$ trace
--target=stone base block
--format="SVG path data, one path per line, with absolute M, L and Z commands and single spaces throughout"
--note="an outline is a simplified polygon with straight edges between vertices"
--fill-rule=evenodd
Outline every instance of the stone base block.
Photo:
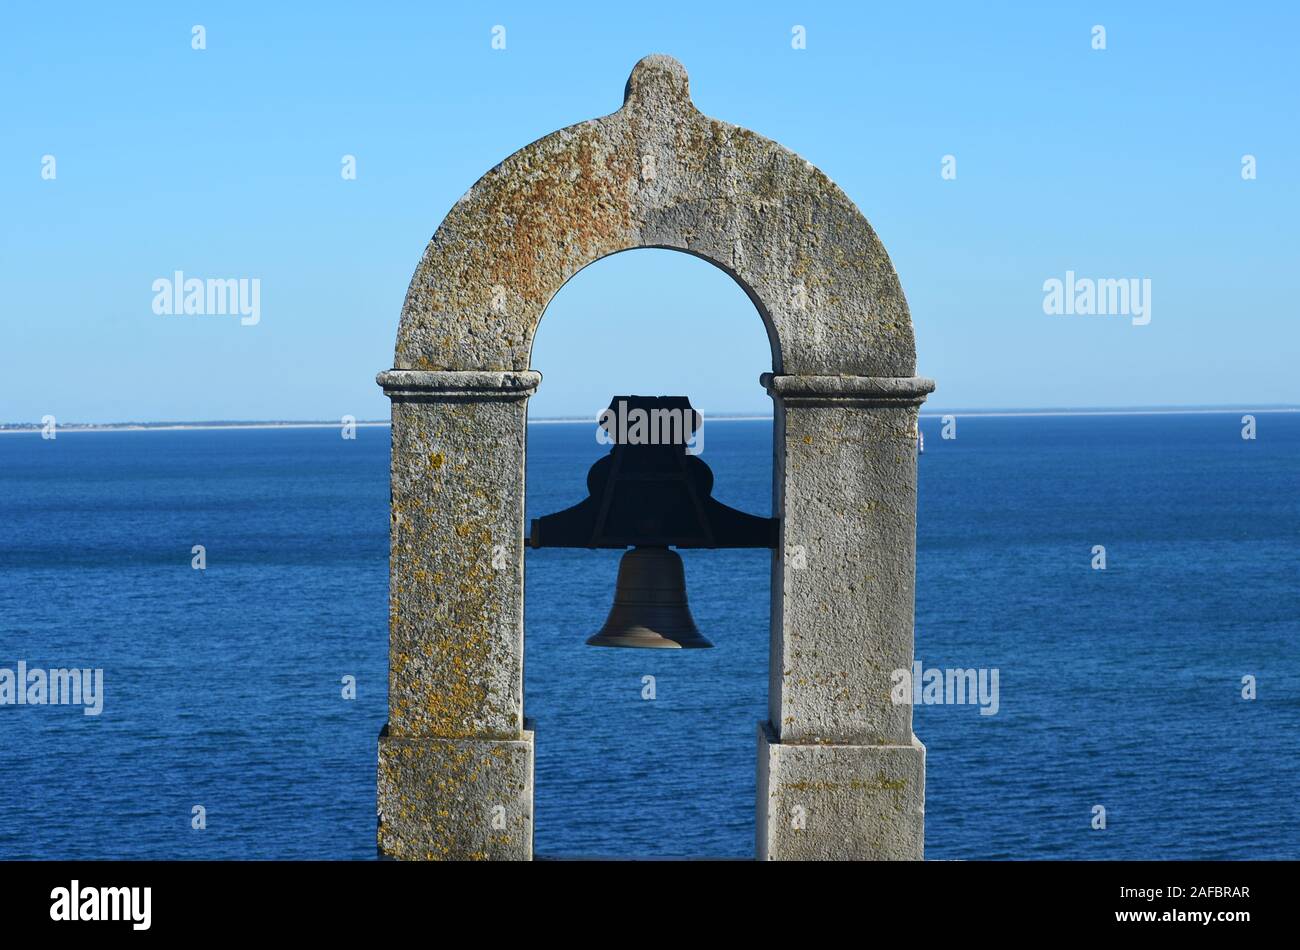
M 921 860 L 924 847 L 924 747 L 913 735 L 911 745 L 809 745 L 781 744 L 768 722 L 759 725 L 756 824 L 756 853 L 759 860 Z
M 532 731 L 524 731 L 518 740 L 418 738 L 391 737 L 386 728 L 379 738 L 377 802 L 378 816 L 378 847 L 382 857 L 410 860 L 532 860 L 534 743 Z

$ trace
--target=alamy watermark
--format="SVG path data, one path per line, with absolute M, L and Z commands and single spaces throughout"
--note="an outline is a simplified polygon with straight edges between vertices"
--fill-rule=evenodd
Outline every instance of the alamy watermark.
M 684 445 L 687 455 L 700 455 L 704 450 L 704 416 L 695 409 L 670 407 L 645 409 L 640 407 L 628 408 L 627 400 L 617 400 L 614 404 L 602 411 L 597 418 L 596 440 L 600 445 Z
M 1043 283 L 1043 312 L 1050 315 L 1129 316 L 1133 326 L 1144 326 L 1150 323 L 1152 282 L 1150 278 L 1077 278 L 1074 271 L 1067 269 L 1064 280 L 1053 277 Z
M 19 660 L 16 670 L 0 666 L 0 705 L 82 705 L 84 715 L 97 716 L 103 711 L 103 669 L 56 669 L 28 668 L 26 661 Z
M 117 921 L 130 922 L 135 931 L 149 930 L 151 925 L 151 887 L 105 887 L 83 886 L 78 879 L 73 879 L 68 887 L 57 887 L 50 891 L 50 919 L 57 922 L 70 921 Z
M 980 716 L 996 715 L 1000 707 L 999 683 L 1000 675 L 999 668 L 948 668 L 924 668 L 921 660 L 916 660 L 911 669 L 897 669 L 891 672 L 891 701 L 896 705 L 980 705 Z
M 158 315 L 238 315 L 242 326 L 256 326 L 260 321 L 260 278 L 186 278 L 182 271 L 175 271 L 172 278 L 158 278 L 151 284 L 155 295 L 152 304 L 153 312 Z

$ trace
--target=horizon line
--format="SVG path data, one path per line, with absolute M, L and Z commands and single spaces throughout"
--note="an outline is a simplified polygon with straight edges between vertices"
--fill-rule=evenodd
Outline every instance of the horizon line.
M 1300 413 L 1300 405 L 1283 404 L 1221 406 L 1090 407 L 1072 408 L 1001 408 L 937 409 L 918 413 L 918 418 L 940 418 L 944 416 L 982 417 L 987 418 L 1149 415 L 1223 414 L 1241 412 L 1270 413 Z M 339 428 L 343 421 L 298 420 L 198 420 L 183 421 L 89 423 L 56 423 L 56 430 L 92 432 L 125 431 L 181 431 L 233 429 L 318 428 Z M 706 421 L 772 421 L 773 414 L 732 412 L 713 415 L 702 413 Z M 596 424 L 596 417 L 557 416 L 527 419 L 528 424 Z M 0 423 L 0 434 L 41 432 L 44 427 L 42 423 Z M 355 427 L 379 427 L 392 425 L 389 419 L 355 420 Z

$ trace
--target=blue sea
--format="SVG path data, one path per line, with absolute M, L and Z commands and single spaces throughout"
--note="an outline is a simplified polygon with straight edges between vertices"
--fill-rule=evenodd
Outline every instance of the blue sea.
M 924 667 L 998 669 L 999 711 L 984 717 L 975 705 L 920 705 L 914 731 L 927 746 L 926 847 L 928 858 L 1300 858 L 1300 414 L 1258 414 L 1258 439 L 1242 440 L 1239 413 L 1027 417 L 957 416 L 956 439 L 942 439 L 940 418 L 922 419 L 927 451 L 920 460 L 916 648 Z M 0 666 L 103 668 L 104 708 L 96 718 L 70 706 L 0 706 L 0 858 L 375 858 L 375 740 L 385 720 L 389 430 L 363 427 L 351 442 L 334 429 L 163 431 L 0 435 Z M 610 606 L 618 553 L 554 550 L 527 552 L 526 714 L 536 725 L 535 849 L 540 856 L 752 856 L 756 723 L 766 712 L 769 555 L 761 551 L 684 551 L 691 607 L 712 651 L 636 651 L 585 647 Z M 708 422 L 706 452 L 721 501 L 758 514 L 770 514 L 771 422 Z M 589 425 L 535 424 L 529 428 L 529 517 L 580 501 L 587 467 L 602 452 Z M 193 545 L 206 547 L 206 570 L 191 569 Z M 1094 545 L 1105 546 L 1106 570 L 1093 570 Z M 655 676 L 655 699 L 643 699 L 643 676 Z M 1255 677 L 1256 699 L 1242 698 L 1245 676 Z M 356 699 L 343 699 L 344 678 L 355 677 Z M 1096 805 L 1105 807 L 1106 828 L 1092 828 Z M 206 829 L 191 827 L 195 806 L 202 806 Z

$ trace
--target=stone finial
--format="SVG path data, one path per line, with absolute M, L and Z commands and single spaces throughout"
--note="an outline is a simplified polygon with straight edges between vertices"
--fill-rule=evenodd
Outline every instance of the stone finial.
M 682 63 L 670 56 L 663 54 L 652 54 L 644 57 L 635 65 L 625 85 L 624 106 L 636 103 L 656 104 L 660 107 L 668 103 L 694 107 L 690 99 L 688 74 Z

